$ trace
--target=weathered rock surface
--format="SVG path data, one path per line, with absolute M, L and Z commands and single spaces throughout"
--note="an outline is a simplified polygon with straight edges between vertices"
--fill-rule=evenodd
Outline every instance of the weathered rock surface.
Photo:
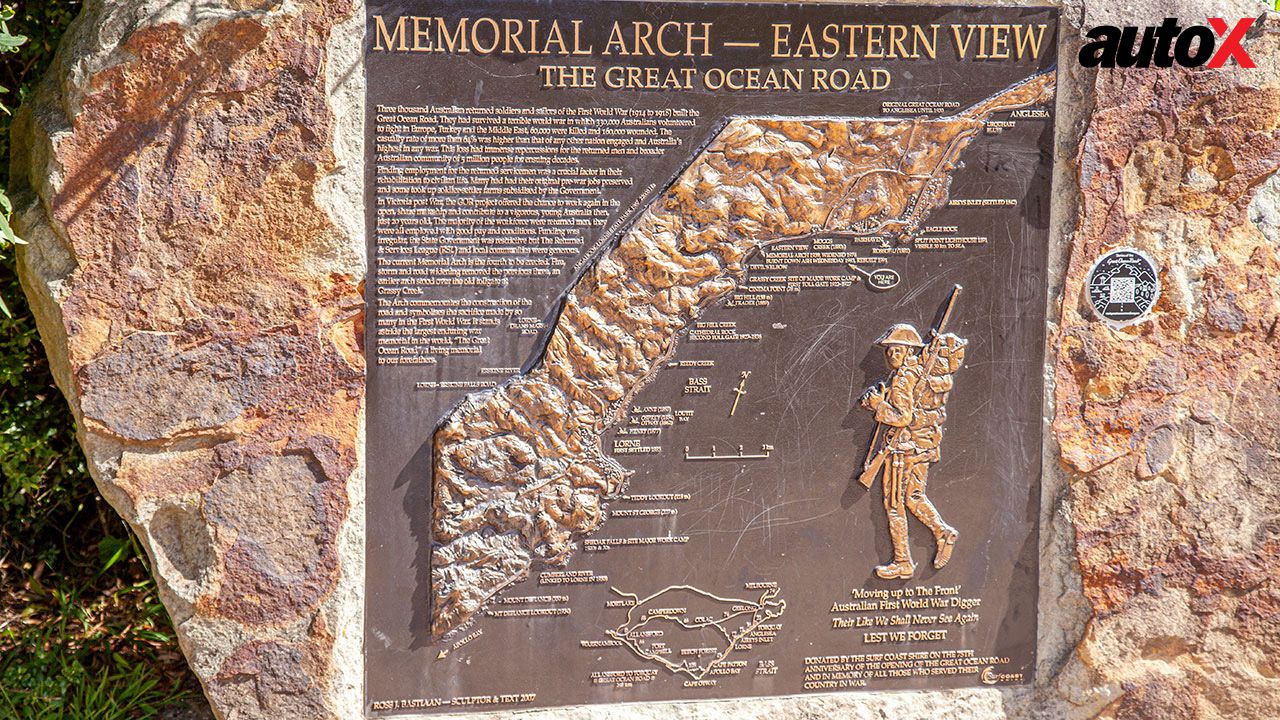
M 1273 21 L 1248 44 L 1261 72 L 1154 70 L 1106 73 L 1098 77 L 1092 114 L 1078 160 L 1079 215 L 1064 281 L 1055 363 L 1057 412 L 1053 424 L 1062 462 L 1070 476 L 1076 554 L 1093 617 L 1078 653 L 1099 677 L 1123 693 L 1102 714 L 1118 718 L 1280 717 L 1280 684 L 1274 659 L 1280 650 L 1280 521 L 1280 429 L 1280 249 L 1274 236 L 1275 190 L 1280 181 L 1280 85 L 1275 76 L 1280 36 Z M 1091 316 L 1082 289 L 1089 265 L 1101 252 L 1121 245 L 1147 251 L 1159 264 L 1163 293 L 1150 320 L 1115 331 Z
M 75 413 L 95 480 L 146 544 L 185 652 L 222 718 L 324 718 L 361 716 L 360 668 L 362 324 L 360 5 L 341 0 L 89 0 L 43 89 L 22 111 L 15 128 L 18 227 L 31 244 L 21 255 L 21 271 L 58 379 Z M 1280 433 L 1280 29 L 1272 16 L 1246 43 L 1259 68 L 1086 72 L 1075 66 L 1073 41 L 1064 42 L 1060 79 L 1058 205 L 1056 316 L 1047 369 L 1056 409 L 1046 459 L 1039 677 L 1032 689 L 889 693 L 531 713 L 526 717 L 1177 718 L 1280 718 L 1280 522 Z M 1093 319 L 1083 299 L 1082 278 L 1097 253 L 1121 244 L 1142 247 L 1159 262 L 1165 292 L 1152 319 L 1118 332 Z M 1071 4 L 1064 14 L 1064 39 L 1103 22 L 1144 25 L 1164 17 L 1247 16 L 1261 9 L 1252 3 Z
M 334 217 L 358 212 L 359 195 L 334 192 L 357 167 L 339 135 L 359 128 L 359 92 L 338 117 L 337 77 L 350 67 L 333 67 L 338 22 L 355 21 L 340 33 L 348 38 L 362 27 L 360 9 L 349 2 L 235 3 L 88 2 L 46 84 L 17 120 L 15 145 L 28 151 L 16 159 L 21 231 L 32 243 L 22 258 L 22 273 L 62 387 L 75 411 L 94 478 L 147 546 L 184 650 L 221 717 L 332 717 L 360 704 L 357 676 L 335 672 L 340 656 L 354 664 L 359 645 L 359 435 L 363 398 L 361 331 L 362 236 Z

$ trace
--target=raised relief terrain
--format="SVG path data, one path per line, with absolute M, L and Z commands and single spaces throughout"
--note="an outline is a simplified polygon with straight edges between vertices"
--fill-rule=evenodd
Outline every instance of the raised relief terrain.
M 604 519 L 600 503 L 623 490 L 629 472 L 603 453 L 604 431 L 625 420 L 633 399 L 675 353 L 681 333 L 712 304 L 728 296 L 745 278 L 748 258 L 770 243 L 827 232 L 850 232 L 910 242 L 932 211 L 947 202 L 951 176 L 963 151 L 983 132 L 984 122 L 994 114 L 1052 102 L 1055 77 L 1051 72 L 1031 77 L 955 115 L 936 119 L 806 118 L 741 117 L 730 120 L 666 190 L 637 217 L 614 247 L 589 266 L 568 292 L 542 356 L 529 371 L 492 390 L 471 394 L 447 416 L 434 434 L 433 465 L 432 631 L 437 637 L 461 625 L 506 586 L 526 577 L 535 563 L 562 567 L 572 554 L 574 540 L 598 528 Z

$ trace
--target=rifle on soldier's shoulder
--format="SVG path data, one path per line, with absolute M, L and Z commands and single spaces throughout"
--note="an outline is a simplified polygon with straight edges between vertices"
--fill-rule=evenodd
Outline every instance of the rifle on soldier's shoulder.
M 888 448 L 883 444 L 877 453 L 876 446 L 884 434 L 886 443 L 888 442 L 888 432 L 882 432 L 884 424 L 877 422 L 865 457 L 863 470 L 859 476 L 859 482 L 865 487 L 870 488 L 883 465 Z M 947 302 L 943 315 L 937 324 L 931 331 L 929 346 L 934 345 L 944 332 L 956 302 L 962 290 L 962 285 L 955 284 Z M 930 364 L 923 368 L 922 378 L 927 379 L 932 370 L 932 363 L 936 361 L 938 353 L 934 351 L 930 358 Z

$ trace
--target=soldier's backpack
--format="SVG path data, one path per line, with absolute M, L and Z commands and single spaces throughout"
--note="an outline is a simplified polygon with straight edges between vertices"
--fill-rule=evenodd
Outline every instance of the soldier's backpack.
M 950 333 L 944 333 L 931 341 L 922 351 L 921 360 L 925 376 L 917 386 L 918 398 L 917 407 L 923 410 L 942 410 L 949 392 L 953 385 L 953 375 L 962 365 L 968 341 Z

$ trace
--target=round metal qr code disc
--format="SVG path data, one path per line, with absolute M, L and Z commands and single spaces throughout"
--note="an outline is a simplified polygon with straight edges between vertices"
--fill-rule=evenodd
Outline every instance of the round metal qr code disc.
M 1160 287 L 1156 265 L 1146 253 L 1132 248 L 1118 248 L 1103 254 L 1094 264 L 1087 275 L 1087 286 L 1090 304 L 1101 319 L 1114 327 L 1123 327 L 1140 321 L 1146 317 L 1159 297 Z

